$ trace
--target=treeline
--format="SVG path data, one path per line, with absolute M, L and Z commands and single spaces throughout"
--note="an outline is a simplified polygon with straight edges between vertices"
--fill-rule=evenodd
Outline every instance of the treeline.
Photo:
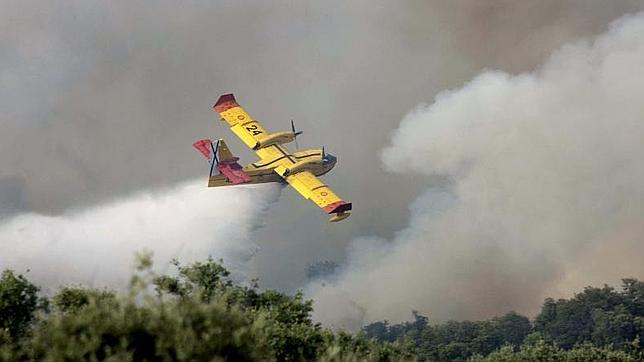
M 414 321 L 391 325 L 387 321 L 372 323 L 362 330 L 369 337 L 388 342 L 411 342 L 419 360 L 441 361 L 476 360 L 503 361 L 558 360 L 585 361 L 590 360 L 601 361 L 644 360 L 644 283 L 635 279 L 624 279 L 620 291 L 608 286 L 600 288 L 588 287 L 582 292 L 569 299 L 546 299 L 539 313 L 532 322 L 526 317 L 513 312 L 489 320 L 479 321 L 452 321 L 442 324 L 431 325 L 427 317 L 414 312 Z
M 171 275 L 153 274 L 150 256 L 141 256 L 127 294 L 72 286 L 62 288 L 50 298 L 40 294 L 39 288 L 22 275 L 6 270 L 0 276 L 0 361 L 99 361 L 103 360 L 134 361 L 198 361 L 205 360 L 252 361 L 391 361 L 414 360 L 447 361 L 631 361 L 644 359 L 644 283 L 634 279 L 624 279 L 620 291 L 609 287 L 589 288 L 569 299 L 546 299 L 540 312 L 533 321 L 514 312 L 484 321 L 452 321 L 441 324 L 431 324 L 428 318 L 413 311 L 414 321 L 396 324 L 384 321 L 370 324 L 357 334 L 328 330 L 311 320 L 312 301 L 304 299 L 301 293 L 288 296 L 273 290 L 259 290 L 257 285 L 241 286 L 232 282 L 222 264 L 211 259 L 185 266 L 175 263 L 176 272 Z
M 384 343 L 358 335 L 328 330 L 311 321 L 312 301 L 304 300 L 300 292 L 291 297 L 272 290 L 260 291 L 256 285 L 246 286 L 235 285 L 229 278 L 229 272 L 218 262 L 211 260 L 186 266 L 175 264 L 177 271 L 174 275 L 155 275 L 152 271 L 150 256 L 141 256 L 128 294 L 122 295 L 111 291 L 72 287 L 61 288 L 51 299 L 38 294 L 40 289 L 23 276 L 7 270 L 0 275 L 0 361 L 100 361 L 104 360 L 127 361 L 330 361 L 360 360 L 379 361 L 414 360 L 411 350 L 398 343 Z

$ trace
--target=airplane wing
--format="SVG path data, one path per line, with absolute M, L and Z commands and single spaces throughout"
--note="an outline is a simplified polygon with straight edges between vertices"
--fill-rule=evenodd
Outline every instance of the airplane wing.
M 250 148 L 253 149 L 260 159 L 273 161 L 272 163 L 276 166 L 281 165 L 287 167 L 297 162 L 282 145 L 276 144 L 266 147 L 258 148 L 260 144 L 261 138 L 267 136 L 268 133 L 259 122 L 251 117 L 237 102 L 233 94 L 225 94 L 219 98 L 213 107 L 215 111 L 219 113 L 221 118 L 230 126 L 232 131 Z
M 352 204 L 344 201 L 338 196 L 325 184 L 318 178 L 309 171 L 303 171 L 298 173 L 284 177 L 287 182 L 306 199 L 309 199 L 328 214 L 337 214 L 329 220 L 332 221 L 339 221 L 349 216 L 347 212 L 352 209 Z
M 266 135 L 267 131 L 263 128 L 259 122 L 251 117 L 236 101 L 233 94 L 226 94 L 221 96 L 213 107 L 220 115 L 223 120 L 227 122 L 233 132 L 249 147 L 254 150 L 258 147 L 260 139 L 260 135 Z
M 237 102 L 233 94 L 225 94 L 220 97 L 213 107 L 215 111 L 219 113 L 221 118 L 230 126 L 232 131 L 250 148 L 254 150 L 260 159 L 281 159 L 279 164 L 288 165 L 292 164 L 296 162 L 281 145 L 276 144 L 266 147 L 259 148 L 261 139 L 269 134 L 259 122 L 251 117 Z

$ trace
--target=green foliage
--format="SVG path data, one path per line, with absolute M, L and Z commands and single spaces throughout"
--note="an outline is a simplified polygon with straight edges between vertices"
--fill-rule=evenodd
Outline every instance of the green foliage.
M 105 290 L 86 289 L 81 287 L 64 287 L 52 298 L 52 303 L 55 308 L 63 312 L 75 312 L 79 309 L 93 302 L 99 302 L 104 300 L 117 298 L 113 292 Z
M 18 337 L 24 333 L 35 316 L 36 310 L 44 306 L 44 302 L 38 296 L 39 288 L 32 284 L 23 275 L 17 275 L 13 272 L 9 270 L 4 270 L 0 276 L 0 341 Z
M 280 361 L 291 361 L 314 360 L 325 356 L 332 359 L 336 352 L 343 356 L 348 355 L 370 358 L 377 355 L 380 360 L 387 360 L 386 356 L 396 356 L 395 360 L 410 355 L 402 347 L 391 345 L 381 349 L 379 344 L 343 333 L 333 334 L 311 320 L 312 301 L 305 300 L 302 293 L 298 292 L 293 296 L 288 296 L 273 290 L 259 291 L 256 284 L 249 287 L 236 286 L 229 278 L 229 272 L 211 258 L 203 262 L 184 267 L 175 262 L 178 272 L 176 276 L 162 276 L 154 279 L 157 293 L 161 296 L 171 296 L 184 300 L 198 300 L 208 302 L 215 301 L 224 305 L 239 308 L 252 316 L 261 316 L 263 322 L 260 327 L 267 344 L 273 352 L 274 358 Z
M 644 334 L 644 283 L 634 279 L 624 279 L 621 292 L 607 286 L 600 288 L 589 287 L 572 298 L 555 300 L 549 298 L 545 300 L 540 312 L 532 323 L 525 317 L 514 313 L 484 321 L 450 321 L 443 324 L 429 325 L 414 312 L 416 321 L 392 325 L 386 321 L 370 324 L 363 329 L 366 335 L 381 341 L 411 341 L 420 360 L 464 360 L 471 358 L 478 360 L 579 360 L 644 360 L 644 343 L 641 338 Z
M 321 361 L 406 361 L 415 361 L 416 359 L 413 348 L 409 343 L 403 344 L 379 343 L 372 339 L 368 339 L 361 336 L 355 337 L 345 332 L 332 333 L 328 331 L 324 332 L 325 338 L 326 351 L 318 358 Z
M 290 297 L 273 290 L 260 291 L 255 284 L 248 286 L 236 286 L 229 278 L 229 272 L 218 262 L 211 259 L 187 266 L 175 262 L 177 274 L 158 276 L 152 272 L 151 254 L 145 254 L 138 257 L 137 273 L 132 278 L 130 294 L 118 295 L 112 292 L 74 287 L 63 287 L 52 299 L 53 308 L 40 316 L 36 323 L 31 323 L 30 334 L 22 334 L 21 340 L 11 340 L 4 330 L 0 333 L 0 360 L 162 360 L 185 361 L 215 360 L 246 361 L 301 361 L 316 360 L 337 361 L 356 360 L 393 361 L 414 359 L 409 347 L 398 344 L 385 344 L 343 332 L 331 332 L 311 320 L 312 301 L 304 299 L 301 292 Z M 34 317 L 32 307 L 30 317 L 21 324 L 25 330 Z M 24 279 L 15 277 L 11 281 L 31 285 Z M 36 297 L 37 288 L 29 291 Z
M 614 350 L 610 348 L 600 348 L 587 343 L 576 346 L 569 350 L 565 350 L 550 343 L 541 340 L 534 344 L 525 344 L 517 351 L 511 346 L 507 345 L 492 353 L 484 357 L 480 355 L 475 356 L 469 360 L 473 362 L 501 361 L 505 362 L 522 361 L 563 361 L 578 362 L 595 361 L 599 362 L 608 361 L 635 361 L 642 360 L 642 356 L 634 356 L 622 351 Z
M 500 317 L 485 321 L 464 321 L 460 322 L 452 321 L 438 325 L 429 325 L 426 317 L 414 313 L 415 321 L 390 326 L 387 322 L 379 322 L 366 326 L 363 330 L 367 336 L 390 342 L 404 340 L 413 341 L 418 357 L 422 360 L 465 360 L 474 355 L 478 354 L 485 355 L 507 344 L 519 346 L 530 332 L 532 327 L 528 318 L 512 312 Z
M 620 306 L 614 309 L 616 310 L 606 311 L 598 309 L 593 311 L 592 319 L 593 323 L 593 328 L 591 336 L 591 341 L 598 345 L 612 345 L 622 349 L 630 345 L 632 341 L 636 339 L 640 333 L 644 331 L 644 316 L 634 316 L 628 312 L 624 306 Z
M 622 291 L 617 291 L 613 288 L 606 286 L 599 288 L 588 287 L 582 292 L 570 299 L 546 300 L 539 315 L 535 319 L 535 331 L 539 332 L 548 340 L 565 349 L 569 349 L 576 345 L 591 341 L 598 346 L 612 346 L 622 349 L 631 348 L 632 341 L 644 334 L 644 283 L 633 279 L 623 279 Z M 643 348 L 644 344 L 640 344 L 637 348 Z
M 60 313 L 47 318 L 41 327 L 36 329 L 31 340 L 30 359 L 69 360 L 103 360 L 109 358 L 132 360 L 177 360 L 182 361 L 209 360 L 216 356 L 229 360 L 257 360 L 272 353 L 263 336 L 261 317 L 254 320 L 237 308 L 232 308 L 220 303 L 201 303 L 193 300 L 147 303 L 136 303 L 132 300 L 109 298 L 95 300 L 73 313 Z
M 635 279 L 630 278 L 622 279 L 622 295 L 625 305 L 626 309 L 633 315 L 644 316 L 644 282 L 639 281 Z
M 179 273 L 177 277 L 161 276 L 154 279 L 154 283 L 156 286 L 157 292 L 161 294 L 166 293 L 182 297 L 197 298 L 205 302 L 209 302 L 217 293 L 222 293 L 233 287 L 232 282 L 228 279 L 230 272 L 222 266 L 220 262 L 215 262 L 212 258 L 208 258 L 205 262 L 197 262 L 188 266 L 181 266 L 175 259 L 173 263 L 177 268 Z
M 0 361 L 29 360 L 162 360 L 185 361 L 215 360 L 254 361 L 392 361 L 411 360 L 454 361 L 625 361 L 644 360 L 644 350 L 641 337 L 644 331 L 644 283 L 634 279 L 624 279 L 621 292 L 609 287 L 589 288 L 569 299 L 547 299 L 533 324 L 525 317 L 513 312 L 485 321 L 450 321 L 444 324 L 430 325 L 428 318 L 413 311 L 414 321 L 393 324 L 383 321 L 368 325 L 358 335 L 326 329 L 312 320 L 312 301 L 306 300 L 300 291 L 291 296 L 272 290 L 260 290 L 255 282 L 244 286 L 236 285 L 221 263 L 211 259 L 185 266 L 175 262 L 176 272 L 170 275 L 156 275 L 152 270 L 151 253 L 138 257 L 137 273 L 133 276 L 129 294 L 119 295 L 110 291 L 65 286 L 52 298 L 50 310 L 47 300 L 38 296 L 38 288 L 22 276 L 9 271 L 2 272 L 0 281 Z

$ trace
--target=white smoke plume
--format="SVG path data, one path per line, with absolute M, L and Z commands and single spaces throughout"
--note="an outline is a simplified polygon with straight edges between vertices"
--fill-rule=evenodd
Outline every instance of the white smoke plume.
M 352 328 L 377 319 L 398 321 L 410 318 L 412 310 L 418 310 L 434 320 L 485 318 L 512 310 L 534 314 L 545 296 L 563 296 L 590 284 L 618 282 L 620 277 L 644 277 L 644 161 L 644 46 L 644 14 L 626 16 L 613 23 L 605 34 L 561 47 L 536 71 L 516 75 L 495 71 L 485 71 L 461 88 L 439 94 L 432 104 L 422 104 L 405 116 L 381 155 L 386 168 L 404 177 L 447 176 L 451 181 L 450 187 L 430 187 L 412 206 L 410 224 L 391 240 L 365 238 L 352 242 L 346 269 L 333 284 L 310 286 L 309 293 L 316 301 L 316 318 L 334 326 Z
M 54 217 L 29 213 L 16 216 L 0 225 L 0 270 L 10 268 L 22 273 L 28 271 L 27 276 L 47 289 L 54 289 L 59 285 L 77 283 L 97 287 L 124 287 L 131 275 L 135 253 L 152 250 L 156 267 L 165 272 L 170 261 L 175 258 L 184 263 L 208 258 L 222 259 L 235 278 L 243 279 L 248 271 L 247 264 L 259 247 L 251 239 L 252 231 L 262 225 L 262 216 L 269 206 L 279 195 L 280 187 L 275 184 L 212 189 L 207 188 L 203 179 L 182 184 L 166 190 L 143 193 L 107 204 Z

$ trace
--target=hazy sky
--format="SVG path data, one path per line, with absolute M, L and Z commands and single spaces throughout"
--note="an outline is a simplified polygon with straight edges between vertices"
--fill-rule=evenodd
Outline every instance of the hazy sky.
M 354 203 L 354 214 L 346 222 L 330 225 L 320 211 L 287 188 L 262 220 L 253 240 L 259 247 L 250 263 L 251 276 L 259 277 L 262 285 L 290 291 L 305 285 L 305 268 L 309 263 L 327 259 L 346 262 L 348 245 L 358 237 L 375 237 L 393 241 L 397 232 L 408 228 L 412 214 L 408 206 L 430 186 L 450 190 L 455 181 L 450 173 L 385 170 L 380 156 L 405 115 L 420 103 L 430 103 L 439 92 L 460 87 L 486 69 L 496 69 L 514 74 L 534 71 L 561 45 L 602 34 L 613 19 L 644 9 L 641 1 L 553 0 L 533 2 L 499 1 L 363 1 L 212 1 L 150 1 L 74 2 L 0 1 L 0 213 L 5 231 L 19 215 L 37 215 L 29 222 L 39 223 L 38 217 L 66 218 L 99 214 L 102 207 L 123 200 L 137 200 L 141 194 L 166 192 L 179 198 L 176 185 L 201 177 L 205 188 L 208 168 L 189 144 L 202 137 L 223 137 L 244 162 L 252 162 L 254 157 L 218 120 L 210 106 L 221 93 L 234 92 L 241 103 L 270 130 L 286 129 L 291 118 L 305 133 L 299 140 L 300 148 L 324 146 L 340 160 L 334 171 L 324 178 L 341 196 Z M 217 203 L 218 193 L 211 193 L 213 207 L 225 208 L 229 214 L 253 212 L 246 207 Z M 0 240 L 2 251 L 14 251 L 18 238 Z M 215 210 L 211 223 L 224 223 Z M 186 223 L 185 238 L 191 237 L 191 225 Z M 405 157 L 398 162 L 414 163 Z

